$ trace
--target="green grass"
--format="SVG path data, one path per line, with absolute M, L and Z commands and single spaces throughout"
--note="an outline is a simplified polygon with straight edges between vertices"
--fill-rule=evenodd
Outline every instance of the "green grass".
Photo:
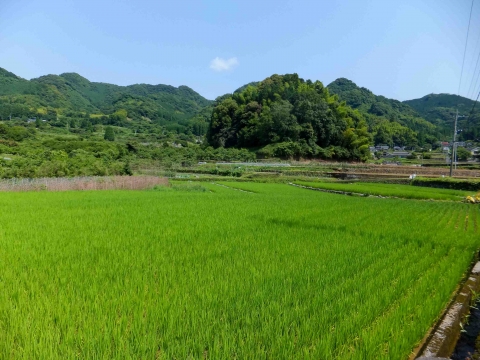
M 405 359 L 439 315 L 468 267 L 479 244 L 477 229 L 478 207 L 452 202 L 423 202 L 386 199 L 346 197 L 301 189 L 281 184 L 229 183 L 253 193 L 246 193 L 208 183 L 201 183 L 208 191 L 193 191 L 179 187 L 171 191 L 124 191 L 41 193 L 3 193 L 0 199 L 2 214 L 0 221 L 0 359 L 141 359 L 203 359 Z
M 353 183 L 327 182 L 319 182 L 295 181 L 294 183 L 305 186 L 323 189 L 359 193 L 373 195 L 377 195 L 410 199 L 425 199 L 462 201 L 467 195 L 471 195 L 473 193 L 466 191 L 445 189 L 429 188 L 407 185 L 357 182 Z
M 174 181 L 170 181 L 170 186 L 158 185 L 153 188 L 154 189 L 152 190 L 165 192 L 166 191 L 178 191 L 199 192 L 206 192 L 211 191 L 206 187 L 201 184 L 202 183 L 196 182 Z

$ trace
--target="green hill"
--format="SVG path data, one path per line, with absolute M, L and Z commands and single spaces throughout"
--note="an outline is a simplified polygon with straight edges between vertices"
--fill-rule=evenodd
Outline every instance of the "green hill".
M 162 127 L 168 131 L 198 135 L 204 135 L 209 125 L 214 102 L 206 99 L 187 86 L 137 84 L 125 86 L 90 81 L 77 73 L 64 73 L 60 75 L 46 75 L 30 80 L 24 79 L 0 67 L 0 120 L 17 119 L 25 120 L 34 117 L 48 120 L 51 126 L 70 128 L 82 123 L 87 127 L 91 124 L 112 125 L 130 128 L 136 131 L 160 131 L 158 127 Z M 339 78 L 327 86 L 328 91 L 351 108 L 358 111 L 366 121 L 374 144 L 385 143 L 390 145 L 425 146 L 434 145 L 437 140 L 448 140 L 451 136 L 457 104 L 461 115 L 468 115 L 473 104 L 472 100 L 448 94 L 431 94 L 422 98 L 402 102 L 377 95 L 345 78 Z M 465 140 L 477 139 L 480 135 L 480 111 L 470 116 L 459 119 L 459 139 Z M 259 88 L 263 82 L 252 82 L 237 89 L 233 94 L 227 94 L 218 98 L 217 103 L 229 98 L 243 95 L 248 88 Z M 266 145 L 259 141 L 257 145 Z
M 369 149 L 370 137 L 367 131 L 366 124 L 361 114 L 342 103 L 328 91 L 321 82 L 301 79 L 296 73 L 285 75 L 274 75 L 258 83 L 240 89 L 233 94 L 218 98 L 213 109 L 209 130 L 207 136 L 209 143 L 215 147 L 259 149 L 258 155 L 268 157 L 301 157 L 363 160 L 369 158 Z
M 474 113 L 470 114 L 475 101 L 460 96 L 449 94 L 430 94 L 418 99 L 404 101 L 404 103 L 417 111 L 421 116 L 441 129 L 441 132 L 451 137 L 454 125 L 453 124 L 455 118 L 457 107 L 460 115 L 466 116 L 459 118 L 458 126 L 459 132 L 458 136 L 460 140 L 477 140 L 480 134 L 480 107 L 477 103 Z
M 340 100 L 344 101 L 351 107 L 358 110 L 365 118 L 369 127 L 369 131 L 373 133 L 375 144 L 384 143 L 391 145 L 404 145 L 409 146 L 430 144 L 434 144 L 440 135 L 439 128 L 433 123 L 424 118 L 412 107 L 405 103 L 384 97 L 375 95 L 369 90 L 363 87 L 359 87 L 353 82 L 344 78 L 339 78 L 327 86 L 330 93 L 337 95 Z
M 161 84 L 157 85 L 139 84 L 127 86 L 120 86 L 111 84 L 92 82 L 76 73 L 66 73 L 59 75 L 48 75 L 27 81 L 4 69 L 0 68 L 0 120 L 15 118 L 41 117 L 50 120 L 61 121 L 70 118 L 89 116 L 95 113 L 95 119 L 112 116 L 117 113 L 125 114 L 125 120 L 137 122 L 151 122 L 161 125 L 169 125 L 177 128 L 181 131 L 186 130 L 191 119 L 207 121 L 203 110 L 213 103 L 186 86 L 175 87 Z

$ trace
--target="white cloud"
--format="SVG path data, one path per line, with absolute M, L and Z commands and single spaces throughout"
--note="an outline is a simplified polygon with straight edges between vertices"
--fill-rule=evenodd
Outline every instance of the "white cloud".
M 236 57 L 233 57 L 229 59 L 225 59 L 218 57 L 216 57 L 216 58 L 212 60 L 210 64 L 210 68 L 214 70 L 219 72 L 231 70 L 232 69 L 239 64 L 239 63 Z

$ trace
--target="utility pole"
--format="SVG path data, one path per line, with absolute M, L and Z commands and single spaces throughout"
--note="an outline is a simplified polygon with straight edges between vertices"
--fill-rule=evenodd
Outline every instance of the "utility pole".
M 454 147 L 454 151 L 455 149 L 454 156 L 454 167 L 456 171 L 457 168 L 457 152 L 458 146 L 455 142 Z
M 454 176 L 453 175 L 453 167 L 454 155 L 456 138 L 457 130 L 457 123 L 459 115 L 458 114 L 458 110 L 457 108 L 454 125 L 454 130 L 452 147 L 450 159 L 450 177 Z
M 458 118 L 462 117 L 466 117 L 462 115 L 460 116 L 459 117 L 458 110 L 457 108 L 456 113 L 454 125 L 454 130 L 452 148 L 450 160 L 450 177 L 454 176 L 453 175 L 453 163 L 455 160 L 455 170 L 456 168 L 456 142 L 457 128 L 457 124 Z

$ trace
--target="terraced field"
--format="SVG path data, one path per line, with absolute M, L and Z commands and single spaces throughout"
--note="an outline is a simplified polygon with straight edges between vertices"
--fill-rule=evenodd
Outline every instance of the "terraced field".
M 0 221 L 0 358 L 31 359 L 107 358 L 184 359 L 188 358 L 229 359 L 406 359 L 445 306 L 480 244 L 477 231 L 478 207 L 454 202 L 425 202 L 409 200 L 346 197 L 302 189 L 280 184 L 225 183 L 226 187 L 205 183 L 198 185 L 146 191 L 99 191 L 48 193 L 4 193 L 0 199 L 2 214 Z
M 442 189 L 422 187 L 407 185 L 357 182 L 347 183 L 343 182 L 295 181 L 295 184 L 321 189 L 356 193 L 394 197 L 413 199 L 425 199 L 459 201 L 463 200 L 467 196 L 472 194 L 472 192 L 464 191 L 460 190 Z

